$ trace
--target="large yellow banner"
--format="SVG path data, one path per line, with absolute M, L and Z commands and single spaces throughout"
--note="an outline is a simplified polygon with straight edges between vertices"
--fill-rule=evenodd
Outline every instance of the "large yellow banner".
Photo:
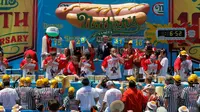
M 2 47 L 4 51 L 5 57 L 9 59 L 15 59 L 21 56 L 27 47 L 35 49 L 35 44 L 37 32 L 36 33 L 37 19 L 37 0 L 0 0 L 0 28 L 0 42 L 2 43 Z
M 189 55 L 194 59 L 200 61 L 200 37 L 199 32 L 200 20 L 199 22 L 200 16 L 200 0 L 170 0 L 170 21 L 174 24 L 176 23 L 182 25 L 180 24 L 187 23 L 191 25 L 187 27 L 190 29 L 187 33 L 190 37 L 190 39 L 188 40 L 186 40 L 186 44 L 182 45 L 176 44 L 178 43 L 173 44 L 174 46 L 172 47 L 176 49 L 184 46 L 186 49 Z M 190 41 L 192 40 L 196 40 L 194 42 Z

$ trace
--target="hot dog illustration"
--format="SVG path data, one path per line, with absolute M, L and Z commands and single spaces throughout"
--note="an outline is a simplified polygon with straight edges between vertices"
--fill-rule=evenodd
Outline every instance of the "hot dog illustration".
M 146 20 L 146 15 L 148 12 L 150 8 L 148 4 L 129 3 L 121 4 L 110 5 L 102 4 L 87 4 L 89 3 L 82 4 L 76 3 L 66 7 L 59 7 L 56 9 L 56 13 L 57 17 L 63 20 L 67 20 L 69 22 L 73 25 L 77 27 L 82 27 L 83 21 L 80 21 L 78 15 L 78 14 L 82 13 L 86 13 L 88 16 L 92 16 L 92 22 L 100 22 L 108 20 L 112 22 L 115 21 L 121 21 L 124 19 L 128 20 L 129 22 L 133 19 L 131 18 L 134 17 L 136 21 L 139 25 L 143 24 Z M 84 22 L 90 22 L 90 19 L 89 19 Z

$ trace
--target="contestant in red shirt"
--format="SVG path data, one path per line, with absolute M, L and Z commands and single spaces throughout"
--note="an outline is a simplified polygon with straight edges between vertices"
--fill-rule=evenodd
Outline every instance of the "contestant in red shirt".
M 59 62 L 59 61 L 57 57 L 56 58 L 57 54 L 56 52 L 51 52 L 49 57 L 47 57 L 43 62 L 43 66 L 44 64 L 43 68 L 46 69 L 46 78 L 50 79 L 54 78 L 59 72 L 60 70 L 59 67 L 60 69 Z
M 125 107 L 123 112 L 128 112 L 129 110 L 135 112 L 142 112 L 144 108 L 145 106 L 146 108 L 146 104 L 148 100 L 148 98 L 143 95 L 141 91 L 137 89 L 136 83 L 137 82 L 132 80 L 130 81 L 129 82 L 129 87 L 123 94 L 121 99 L 124 104 Z
M 144 75 L 148 76 L 147 77 L 151 75 L 156 75 L 157 76 L 160 72 L 160 70 L 162 67 L 160 63 L 156 58 L 156 55 L 154 54 L 152 54 L 149 59 L 146 59 L 143 64 L 142 66 L 144 70 L 145 75 L 144 73 Z
M 92 75 L 92 74 L 95 69 L 94 64 L 92 59 L 91 61 L 91 56 L 90 52 L 84 52 L 82 57 L 81 58 L 79 65 L 80 65 L 81 71 L 81 76 L 83 77 L 87 77 L 88 75 Z
M 37 55 L 35 51 L 29 48 L 24 52 L 24 57 L 25 59 L 27 55 L 30 55 L 34 61 L 35 60 L 37 63 L 38 61 Z
M 78 79 L 79 79 L 81 78 L 77 75 L 77 71 L 78 67 L 77 69 L 78 62 L 78 58 L 76 56 L 72 56 L 71 59 L 66 66 L 63 71 L 63 74 L 66 75 L 76 75 L 74 76 Z
M 122 57 L 124 60 L 124 76 L 129 76 L 134 75 L 133 66 L 133 53 L 131 48 L 128 48 L 127 51 L 127 53 L 124 53 Z
M 115 48 L 111 48 L 110 55 L 105 58 L 102 63 L 102 66 L 101 67 L 104 72 L 106 72 L 106 75 L 110 78 L 108 79 L 116 80 L 120 79 L 122 77 L 121 74 L 120 67 L 120 63 L 122 63 L 123 65 L 124 61 L 123 58 L 120 57 L 120 55 L 118 55 L 116 50 Z
M 60 54 L 58 58 L 59 60 L 59 62 L 61 69 L 64 69 L 67 64 L 70 60 L 71 55 L 70 50 L 69 48 L 65 48 L 64 50 L 64 54 Z
M 25 60 L 24 58 L 20 64 L 20 67 L 23 71 L 23 77 L 26 77 L 26 75 L 35 75 L 35 71 L 39 70 L 38 69 L 38 63 L 34 60 L 32 59 L 31 55 L 27 54 L 27 57 L 26 55 Z
M 0 74 L 5 74 L 6 72 L 6 70 L 8 66 L 8 60 L 2 56 L 4 56 L 4 55 L 2 51 L 0 51 Z

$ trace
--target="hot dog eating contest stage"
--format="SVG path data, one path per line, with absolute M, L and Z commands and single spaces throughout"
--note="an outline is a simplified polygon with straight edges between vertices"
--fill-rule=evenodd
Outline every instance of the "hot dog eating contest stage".
M 142 3 L 144 4 L 132 3 L 128 3 L 111 5 L 101 4 L 94 4 L 84 3 L 78 4 L 80 3 L 76 3 L 69 6 L 59 7 L 56 9 L 56 13 L 57 17 L 63 20 L 66 20 L 74 26 L 79 28 L 98 29 L 96 28 L 107 29 L 123 27 L 125 27 L 129 28 L 137 24 L 140 25 L 146 22 L 147 17 L 146 13 L 147 14 L 150 8 L 148 4 Z

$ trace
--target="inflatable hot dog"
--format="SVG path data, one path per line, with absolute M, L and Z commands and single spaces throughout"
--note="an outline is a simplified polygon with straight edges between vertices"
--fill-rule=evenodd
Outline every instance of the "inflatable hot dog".
M 137 23 L 137 24 L 141 25 L 142 24 L 146 21 L 146 15 L 148 12 L 150 8 L 148 4 L 127 3 L 123 4 L 108 5 L 104 4 L 90 4 L 86 3 L 78 4 L 80 3 L 76 3 L 66 7 L 59 7 L 56 9 L 56 13 L 57 17 L 63 20 L 67 20 L 69 22 L 73 25 L 80 28 L 81 27 L 84 25 L 95 22 L 100 22 L 107 21 L 112 22 L 117 21 L 121 23 L 124 19 L 128 21 L 128 22 L 132 22 L 133 18 L 134 18 Z M 78 16 L 78 14 L 82 14 L 82 18 Z M 84 20 L 82 20 L 83 18 L 83 14 L 84 16 L 84 18 L 87 18 Z M 87 15 L 84 15 L 85 12 Z

